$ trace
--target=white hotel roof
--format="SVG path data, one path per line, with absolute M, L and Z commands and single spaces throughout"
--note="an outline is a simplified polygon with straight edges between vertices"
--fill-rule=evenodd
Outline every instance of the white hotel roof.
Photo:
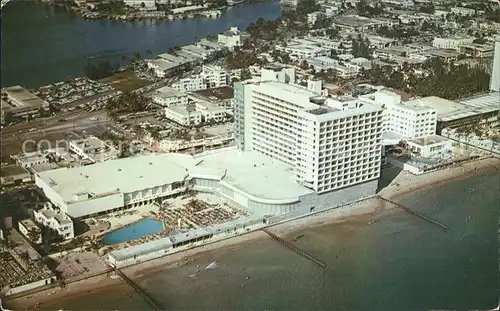
M 258 198 L 274 200 L 284 200 L 296 198 L 300 196 L 312 193 L 313 191 L 295 182 L 293 168 L 285 164 L 256 152 L 241 152 L 233 148 L 227 148 L 216 152 L 195 158 L 202 161 L 197 165 L 200 167 L 226 169 L 226 176 L 222 179 L 230 185 Z
M 178 181 L 182 181 L 188 174 L 187 169 L 173 161 L 168 154 L 153 154 L 115 160 L 106 161 L 102 163 L 91 165 L 72 168 L 65 168 L 38 173 L 39 177 L 43 180 L 67 202 L 75 201 L 73 197 L 75 194 L 86 193 L 97 195 L 102 195 L 115 192 L 121 192 L 126 193 L 171 183 Z

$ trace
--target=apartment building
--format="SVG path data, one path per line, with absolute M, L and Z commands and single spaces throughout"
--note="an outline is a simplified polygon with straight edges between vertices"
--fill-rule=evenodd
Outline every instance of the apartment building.
M 226 114 L 226 108 L 222 107 L 216 106 L 208 102 L 197 102 L 195 103 L 196 111 L 201 112 L 202 115 L 204 120 L 208 121 L 209 120 L 214 120 L 217 122 L 221 122 L 225 120 Z
M 309 26 L 313 26 L 317 21 L 320 21 L 326 17 L 324 13 L 320 11 L 316 11 L 318 12 L 314 12 L 307 14 L 307 21 Z
M 26 238 L 35 244 L 39 245 L 42 244 L 42 232 L 40 227 L 34 222 L 31 219 L 27 218 L 28 219 L 23 219 L 18 222 L 18 226 L 19 232 L 23 234 Z
M 202 123 L 202 113 L 198 111 L 190 111 L 184 106 L 173 106 L 164 109 L 165 117 L 184 126 L 195 125 Z
M 371 102 L 384 106 L 384 122 L 383 127 L 384 133 L 395 133 L 402 139 L 406 140 L 434 135 L 437 127 L 437 114 L 435 109 L 426 105 L 421 99 L 412 100 L 403 102 L 400 95 L 387 90 L 382 90 L 375 93 Z M 371 101 L 368 99 L 362 98 L 363 101 Z
M 295 84 L 295 67 L 288 67 L 276 65 L 269 65 L 261 69 L 261 81 L 276 81 L 284 83 L 288 83 Z
M 451 37 L 447 38 L 435 37 L 433 41 L 433 47 L 443 49 L 448 49 L 459 50 L 459 46 L 464 45 L 468 45 L 473 44 L 474 38 L 472 37 Z
M 473 9 L 461 7 L 454 7 L 452 8 L 451 9 L 451 13 L 456 15 L 465 16 L 471 16 L 477 13 L 476 12 L 474 9 Z
M 205 79 L 205 83 L 206 83 L 208 88 L 214 88 L 227 86 L 229 78 L 228 73 L 219 66 L 209 65 L 205 65 L 202 67 L 202 71 L 200 75 L 200 76 Z
M 82 139 L 68 141 L 69 150 L 73 152 L 78 155 L 81 159 L 88 160 L 94 163 L 102 162 L 119 158 L 119 151 L 110 144 L 107 143 L 94 136 L 90 136 Z
M 294 44 L 286 47 L 284 49 L 290 56 L 293 59 L 297 60 L 311 58 L 319 56 L 329 56 L 329 50 L 325 48 L 317 46 L 312 45 L 300 44 Z
M 243 151 L 255 151 L 282 162 L 294 168 L 296 182 L 319 193 L 335 190 L 374 180 L 379 177 L 381 149 L 380 145 L 383 126 L 382 106 L 357 100 L 349 103 L 343 103 L 322 97 L 317 91 L 319 81 L 312 81 L 308 88 L 271 81 L 257 83 L 235 84 L 235 138 L 237 147 Z
M 181 79 L 171 85 L 172 88 L 180 92 L 192 92 L 207 89 L 207 85 L 204 78 L 200 76 L 192 76 L 194 77 L 189 77 Z
M 58 209 L 54 207 L 50 202 L 46 202 L 41 210 L 34 210 L 34 216 L 36 222 L 41 224 L 54 230 L 65 240 L 69 240 L 74 238 L 74 229 L 73 222 L 70 217 Z
M 182 106 L 188 104 L 188 95 L 175 89 L 171 87 L 166 86 L 156 90 L 152 96 L 152 99 L 154 103 L 162 107 Z
M 218 34 L 218 42 L 226 47 L 230 50 L 234 50 L 235 47 L 239 47 L 243 45 L 244 41 L 248 36 L 249 35 L 245 33 L 240 31 L 237 27 L 230 27 L 230 29 L 221 34 Z

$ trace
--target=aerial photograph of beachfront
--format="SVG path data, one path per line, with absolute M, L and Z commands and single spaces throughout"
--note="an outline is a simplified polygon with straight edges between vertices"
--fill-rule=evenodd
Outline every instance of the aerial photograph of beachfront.
M 1 79 L 0 310 L 483 310 L 499 310 L 500 167 L 500 1 L 493 0 L 1 0 Z

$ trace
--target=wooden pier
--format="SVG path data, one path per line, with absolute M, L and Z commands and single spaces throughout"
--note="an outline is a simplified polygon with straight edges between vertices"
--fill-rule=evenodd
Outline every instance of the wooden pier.
M 311 255 L 300 249 L 294 245 L 289 242 L 284 240 L 268 230 L 264 228 L 262 231 L 269 235 L 272 239 L 276 240 L 279 243 L 298 254 L 313 262 L 315 264 L 323 269 L 327 267 L 327 264 L 318 259 L 315 258 Z
M 445 230 L 449 230 L 449 227 L 445 225 L 418 212 L 412 210 L 391 200 L 384 198 L 380 196 L 376 196 L 381 200 L 387 202 L 399 208 L 404 210 L 409 213 L 414 215 L 424 220 L 441 228 Z
M 134 291 L 156 311 L 162 311 L 162 309 L 149 295 L 134 282 L 123 273 L 123 272 L 118 269 L 114 269 L 115 272 L 130 286 L 134 289 Z

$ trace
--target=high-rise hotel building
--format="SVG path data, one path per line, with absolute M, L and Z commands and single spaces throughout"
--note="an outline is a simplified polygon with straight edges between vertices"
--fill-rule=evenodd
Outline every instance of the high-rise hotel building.
M 320 194 L 372 181 L 372 187 L 376 188 L 380 173 L 381 153 L 381 139 L 383 128 L 382 106 L 374 103 L 366 103 L 354 98 L 327 98 L 321 95 L 321 81 L 309 81 L 307 88 L 301 86 L 274 81 L 239 83 L 235 85 L 235 135 L 237 147 L 242 151 L 256 151 L 285 163 L 293 168 L 296 182 Z

